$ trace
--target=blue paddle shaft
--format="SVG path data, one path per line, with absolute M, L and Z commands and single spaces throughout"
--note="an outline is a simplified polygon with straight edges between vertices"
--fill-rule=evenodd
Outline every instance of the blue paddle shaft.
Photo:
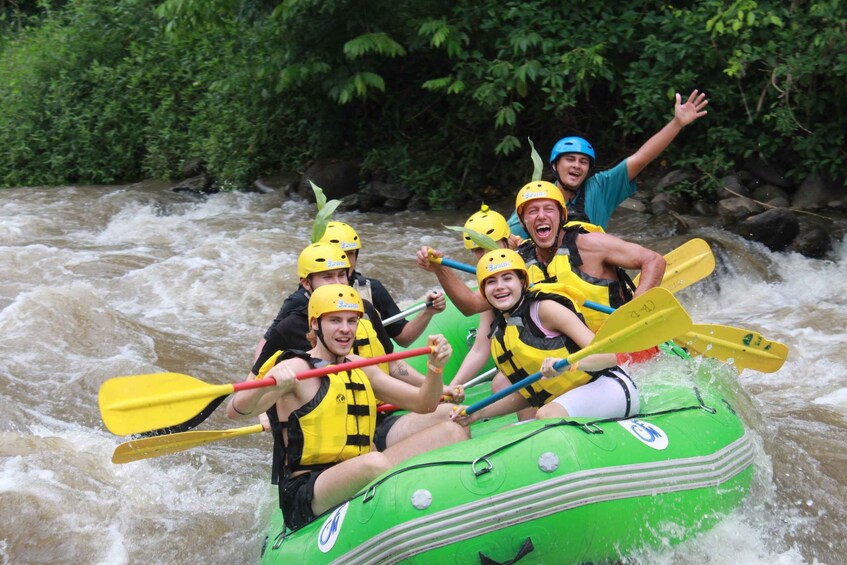
M 441 258 L 441 263 L 446 266 L 475 275 L 476 273 L 476 268 L 469 265 L 445 258 Z
M 503 398 L 519 390 L 527 387 L 540 379 L 542 376 L 541 372 L 539 371 L 506 388 L 499 391 L 484 399 L 473 404 L 465 409 L 465 414 L 470 415 Z M 570 364 L 566 357 L 554 363 L 553 368 L 560 372 Z
M 584 306 L 597 311 L 605 313 L 610 314 L 615 311 L 615 309 L 605 305 L 591 301 L 586 300 L 583 304 Z

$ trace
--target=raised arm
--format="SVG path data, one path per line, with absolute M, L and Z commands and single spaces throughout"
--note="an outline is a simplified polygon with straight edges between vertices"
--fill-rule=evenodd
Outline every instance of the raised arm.
M 634 179 L 645 167 L 667 148 L 684 127 L 699 118 L 707 114 L 705 108 L 708 104 L 705 94 L 695 89 L 683 104 L 680 93 L 675 94 L 676 100 L 674 110 L 674 116 L 663 128 L 644 143 L 634 154 L 627 158 L 626 162 L 628 176 L 630 180 Z
M 416 261 L 419 267 L 436 275 L 440 284 L 447 295 L 463 315 L 470 316 L 488 310 L 490 306 L 479 293 L 473 291 L 457 276 L 453 270 L 430 260 L 430 256 L 440 258 L 444 256 L 441 252 L 425 246 L 416 252 Z

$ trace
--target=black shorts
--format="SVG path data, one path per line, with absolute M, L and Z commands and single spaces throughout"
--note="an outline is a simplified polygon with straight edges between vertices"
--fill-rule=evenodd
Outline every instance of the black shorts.
M 390 430 L 397 422 L 401 416 L 396 414 L 388 414 L 380 413 L 377 417 L 374 438 L 374 445 L 379 452 L 385 451 L 386 447 L 387 437 Z
M 282 511 L 285 525 L 290 530 L 296 530 L 312 522 L 316 517 L 313 512 L 311 504 L 314 497 L 314 489 L 315 481 L 324 470 L 308 472 L 293 478 L 282 478 L 279 487 L 280 507 Z

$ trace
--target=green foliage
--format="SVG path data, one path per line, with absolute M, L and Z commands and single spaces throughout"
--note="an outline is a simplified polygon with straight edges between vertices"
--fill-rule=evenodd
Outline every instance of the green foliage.
M 70 0 L 65 3 L 20 2 L 0 13 L 0 185 L 104 182 L 176 175 L 185 157 L 200 156 L 223 187 L 247 186 L 261 172 L 284 167 L 295 171 L 316 157 L 346 158 L 362 164 L 364 178 L 403 183 L 437 207 L 479 198 L 493 187 L 505 195 L 527 181 L 526 153 L 535 154 L 535 147 L 522 141 L 532 136 L 543 152 L 560 136 L 574 132 L 590 138 L 597 151 L 602 168 L 631 153 L 672 118 L 674 94 L 703 89 L 710 99 L 709 115 L 686 129 L 660 159 L 700 170 L 702 178 L 687 189 L 706 194 L 738 160 L 755 156 L 784 163 L 795 180 L 817 170 L 842 178 L 847 167 L 845 98 L 847 87 L 847 5 L 841 0 L 812 0 L 790 3 L 773 0 L 706 0 L 699 2 L 500 0 L 161 0 Z
M 500 245 L 487 235 L 483 234 L 471 229 L 459 226 L 444 226 L 448 229 L 466 234 L 467 234 L 474 243 L 481 248 L 487 251 L 494 250 L 500 248 Z
M 544 169 L 544 165 L 542 160 L 540 156 L 536 150 L 534 145 L 531 139 L 527 137 L 527 140 L 531 150 L 531 157 L 533 164 L 533 171 L 530 181 L 536 181 L 541 180 Z
M 321 240 L 325 233 L 328 224 L 331 220 L 333 213 L 342 202 L 341 200 L 334 199 L 328 202 L 322 189 L 310 180 L 309 182 L 314 194 L 318 211 L 314 219 L 311 237 L 311 242 L 315 243 Z

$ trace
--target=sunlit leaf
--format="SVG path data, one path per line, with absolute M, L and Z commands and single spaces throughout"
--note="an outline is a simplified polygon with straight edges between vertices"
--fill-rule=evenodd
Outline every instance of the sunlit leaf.
M 328 202 L 322 189 L 310 180 L 309 182 L 315 195 L 318 211 L 314 219 L 311 238 L 312 243 L 318 242 L 323 236 L 334 212 L 343 201 L 335 199 Z
M 325 205 L 327 201 L 325 194 L 321 188 L 309 179 L 309 183 L 314 193 L 318 211 L 321 211 Z
M 467 234 L 476 245 L 488 251 L 500 248 L 499 244 L 489 237 L 474 230 L 458 226 L 444 226 L 448 229 L 460 232 Z
M 543 168 L 543 162 L 540 156 L 536 150 L 531 138 L 527 137 L 531 150 L 531 158 L 533 162 L 533 171 L 531 179 L 532 181 L 536 181 L 541 180 L 542 176 Z

